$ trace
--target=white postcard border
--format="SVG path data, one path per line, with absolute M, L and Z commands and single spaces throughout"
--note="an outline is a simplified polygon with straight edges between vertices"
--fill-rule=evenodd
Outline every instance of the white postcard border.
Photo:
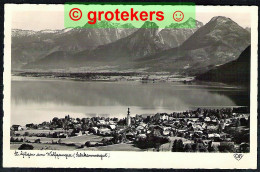
M 257 62 L 258 58 L 257 54 L 258 38 L 258 7 L 254 6 L 249 7 L 243 6 L 196 6 L 196 10 L 223 10 L 232 12 L 232 10 L 243 10 L 251 13 L 251 72 L 250 105 L 250 153 L 245 153 L 242 159 L 238 161 L 233 157 L 233 153 L 190 153 L 154 152 L 124 152 L 108 151 L 104 152 L 96 151 L 85 152 L 91 154 L 103 154 L 108 153 L 110 157 L 101 159 L 102 158 L 64 158 L 56 159 L 53 157 L 37 157 L 25 158 L 14 156 L 14 150 L 10 150 L 10 119 L 11 85 L 11 31 L 12 11 L 19 9 L 28 9 L 33 10 L 47 6 L 51 6 L 50 10 L 61 5 L 25 5 L 5 4 L 4 37 L 4 72 L 3 76 L 4 88 L 4 95 L 3 108 L 4 112 L 3 125 L 3 166 L 6 167 L 59 167 L 63 168 L 72 167 L 78 168 L 82 167 L 93 168 L 185 168 L 189 169 L 194 168 L 206 168 L 215 169 L 213 168 L 226 169 L 230 168 L 243 169 L 250 168 L 255 169 L 257 166 L 257 91 Z M 34 150 L 25 152 L 39 153 L 51 152 L 44 150 Z M 75 151 L 55 151 L 59 153 L 72 153 Z

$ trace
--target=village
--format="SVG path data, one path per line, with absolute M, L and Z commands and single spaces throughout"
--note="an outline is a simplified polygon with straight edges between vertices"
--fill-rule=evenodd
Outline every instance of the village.
M 28 150 L 75 150 L 108 151 L 136 151 L 191 152 L 243 152 L 245 153 L 250 151 L 249 135 L 250 121 L 249 109 L 246 107 L 236 107 L 238 108 L 204 109 L 200 108 L 183 112 L 174 112 L 169 114 L 165 113 L 158 113 L 154 115 L 147 116 L 137 115 L 130 115 L 130 109 L 127 110 L 126 117 L 122 119 L 105 117 L 79 118 L 73 118 L 68 115 L 63 118 L 54 118 L 50 121 L 46 121 L 39 124 L 30 123 L 23 126 L 14 124 L 11 128 L 10 137 L 11 149 Z
M 179 75 L 175 74 L 173 75 L 167 72 L 155 72 L 151 74 L 150 74 L 146 72 L 138 72 L 140 73 L 129 71 L 131 72 L 115 72 L 111 71 L 99 72 L 80 73 L 80 72 L 76 73 L 56 72 L 22 72 L 16 71 L 12 76 L 13 78 L 21 76 L 24 77 L 33 78 L 58 79 L 64 80 L 85 81 L 114 81 L 112 82 L 121 81 L 139 81 L 143 83 L 150 82 L 183 82 L 184 84 L 188 84 L 193 83 L 190 81 L 194 81 L 194 77 L 191 77 Z

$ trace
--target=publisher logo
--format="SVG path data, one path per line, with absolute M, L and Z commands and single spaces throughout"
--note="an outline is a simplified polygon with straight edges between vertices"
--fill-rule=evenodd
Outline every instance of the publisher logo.
M 242 159 L 243 155 L 244 154 L 242 154 L 237 153 L 233 155 L 236 160 L 238 161 Z

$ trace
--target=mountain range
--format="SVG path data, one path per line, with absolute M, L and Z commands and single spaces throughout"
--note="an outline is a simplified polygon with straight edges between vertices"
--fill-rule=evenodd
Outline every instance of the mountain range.
M 136 67 L 145 67 L 149 69 L 149 71 L 162 71 L 176 72 L 180 73 L 184 75 L 196 75 L 207 71 L 218 65 L 224 64 L 228 62 L 236 59 L 240 54 L 250 43 L 250 33 L 245 29 L 240 26 L 229 18 L 219 16 L 213 18 L 205 25 L 201 27 L 181 45 L 178 47 L 169 49 L 150 56 L 143 57 L 143 58 L 137 60 Z
M 110 28 L 98 29 L 90 28 L 88 25 L 88 28 L 80 28 L 57 30 L 31 31 L 12 29 L 12 69 L 17 69 L 21 68 L 25 65 L 25 67 L 30 67 L 32 62 L 36 62 L 41 59 L 54 57 L 59 58 L 61 54 L 69 54 L 78 53 L 78 55 L 83 55 L 89 51 L 94 49 L 99 46 L 114 42 L 122 38 L 124 38 L 139 30 L 130 24 L 123 24 L 127 26 L 118 27 L 117 24 L 105 21 L 97 22 L 97 25 L 109 25 Z M 204 24 L 201 23 L 191 18 L 181 25 L 190 25 L 190 23 L 194 21 L 198 23 L 196 28 L 184 29 L 162 29 L 160 32 L 160 29 L 152 29 L 156 30 L 157 37 L 159 42 L 163 42 L 164 47 L 159 48 L 163 50 L 169 48 L 176 47 L 180 45 L 200 27 Z M 147 29 L 142 28 L 138 35 L 141 36 L 140 32 L 145 32 L 143 31 Z M 135 42 L 137 47 L 140 43 L 139 44 L 137 39 Z M 148 55 L 143 53 L 139 54 Z M 145 41 L 145 37 L 143 41 Z
M 16 29 L 12 30 L 12 51 L 11 49 L 12 57 L 12 69 L 19 68 L 29 63 L 36 61 L 52 54 L 53 53 L 57 54 L 57 52 L 62 51 L 73 52 L 77 52 L 88 49 L 88 50 L 93 49 L 100 45 L 107 44 L 127 36 L 131 34 L 137 30 L 136 28 L 122 29 L 116 29 L 112 28 L 104 29 L 97 29 L 91 28 L 87 29 L 81 28 L 75 28 L 71 29 L 55 30 L 33 31 L 29 31 L 19 30 Z M 104 23 L 101 20 L 100 24 Z
M 134 70 L 142 68 L 150 72 L 168 72 L 186 75 L 198 75 L 221 65 L 237 59 L 241 53 L 250 43 L 250 32 L 240 26 L 229 18 L 218 16 L 213 18 L 205 25 L 191 18 L 182 24 L 187 26 L 192 22 L 196 22 L 196 28 L 184 29 L 178 28 L 172 29 L 170 25 L 164 29 L 159 29 L 155 22 L 145 22 L 141 28 L 120 29 L 116 28 L 106 29 L 87 29 L 79 28 L 46 32 L 42 31 L 28 34 L 22 32 L 13 31 L 12 36 L 12 69 L 18 68 L 29 69 L 63 69 L 90 66 L 105 66 L 107 65 L 116 66 L 118 70 L 125 69 L 132 69 Z M 154 26 L 148 29 L 147 26 Z

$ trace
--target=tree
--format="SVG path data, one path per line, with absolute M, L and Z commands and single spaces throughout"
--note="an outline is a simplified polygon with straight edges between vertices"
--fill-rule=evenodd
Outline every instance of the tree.
M 57 124 L 58 120 L 57 116 L 56 118 L 55 116 L 52 120 L 53 123 L 56 124 Z
M 241 118 L 240 121 L 241 126 L 247 126 L 247 120 L 245 118 Z
M 90 147 L 90 141 L 87 141 L 85 144 L 85 146 Z
M 250 151 L 250 145 L 246 143 L 244 143 L 240 145 L 239 149 L 241 153 L 249 153 Z
M 192 144 L 192 148 L 193 152 L 199 152 L 199 147 L 198 149 L 197 143 L 193 143 L 195 144 Z
M 179 152 L 183 152 L 184 150 L 184 145 L 182 140 L 180 138 L 177 142 L 178 144 Z
M 17 149 L 20 150 L 33 150 L 34 147 L 31 145 L 27 144 L 23 144 Z
M 57 123 L 57 127 L 60 128 L 64 127 L 63 126 L 63 124 L 64 122 L 60 119 L 58 119 Z M 67 119 L 67 121 L 68 121 L 68 120 Z
M 82 124 L 81 126 L 83 131 L 87 131 L 89 128 L 87 124 Z
M 174 140 L 174 142 L 172 148 L 172 152 L 177 152 L 178 150 L 177 144 L 177 140 Z
M 209 152 L 218 152 L 219 151 L 217 146 L 215 145 L 214 145 L 209 148 L 208 149 Z
M 15 141 L 14 137 L 11 137 L 10 140 L 10 142 L 14 142 Z
M 57 143 L 60 144 L 61 144 L 61 139 L 59 139 Z
M 220 152 L 235 152 L 234 144 L 229 142 L 221 142 L 218 148 Z
M 79 124 L 81 120 L 80 119 L 80 118 L 76 118 L 76 120 Z
M 25 132 L 24 135 L 25 136 L 29 136 L 29 132 Z
M 35 143 L 41 143 L 40 140 L 41 139 L 37 139 L 36 138 Z
M 192 152 L 193 150 L 192 149 L 192 145 L 190 144 L 186 144 L 184 148 L 184 152 Z
M 67 119 L 65 118 L 64 122 L 62 123 L 63 129 L 65 130 L 66 134 L 69 129 L 69 121 L 67 117 Z
M 206 147 L 203 143 L 195 143 L 198 145 L 196 145 L 198 148 L 199 152 L 207 152 L 208 151 Z
M 183 152 L 184 150 L 184 145 L 182 140 L 180 139 L 178 140 L 174 140 L 174 142 L 172 148 L 172 152 Z
M 239 119 L 237 119 L 235 124 L 237 128 L 238 127 L 241 125 L 241 124 Z

